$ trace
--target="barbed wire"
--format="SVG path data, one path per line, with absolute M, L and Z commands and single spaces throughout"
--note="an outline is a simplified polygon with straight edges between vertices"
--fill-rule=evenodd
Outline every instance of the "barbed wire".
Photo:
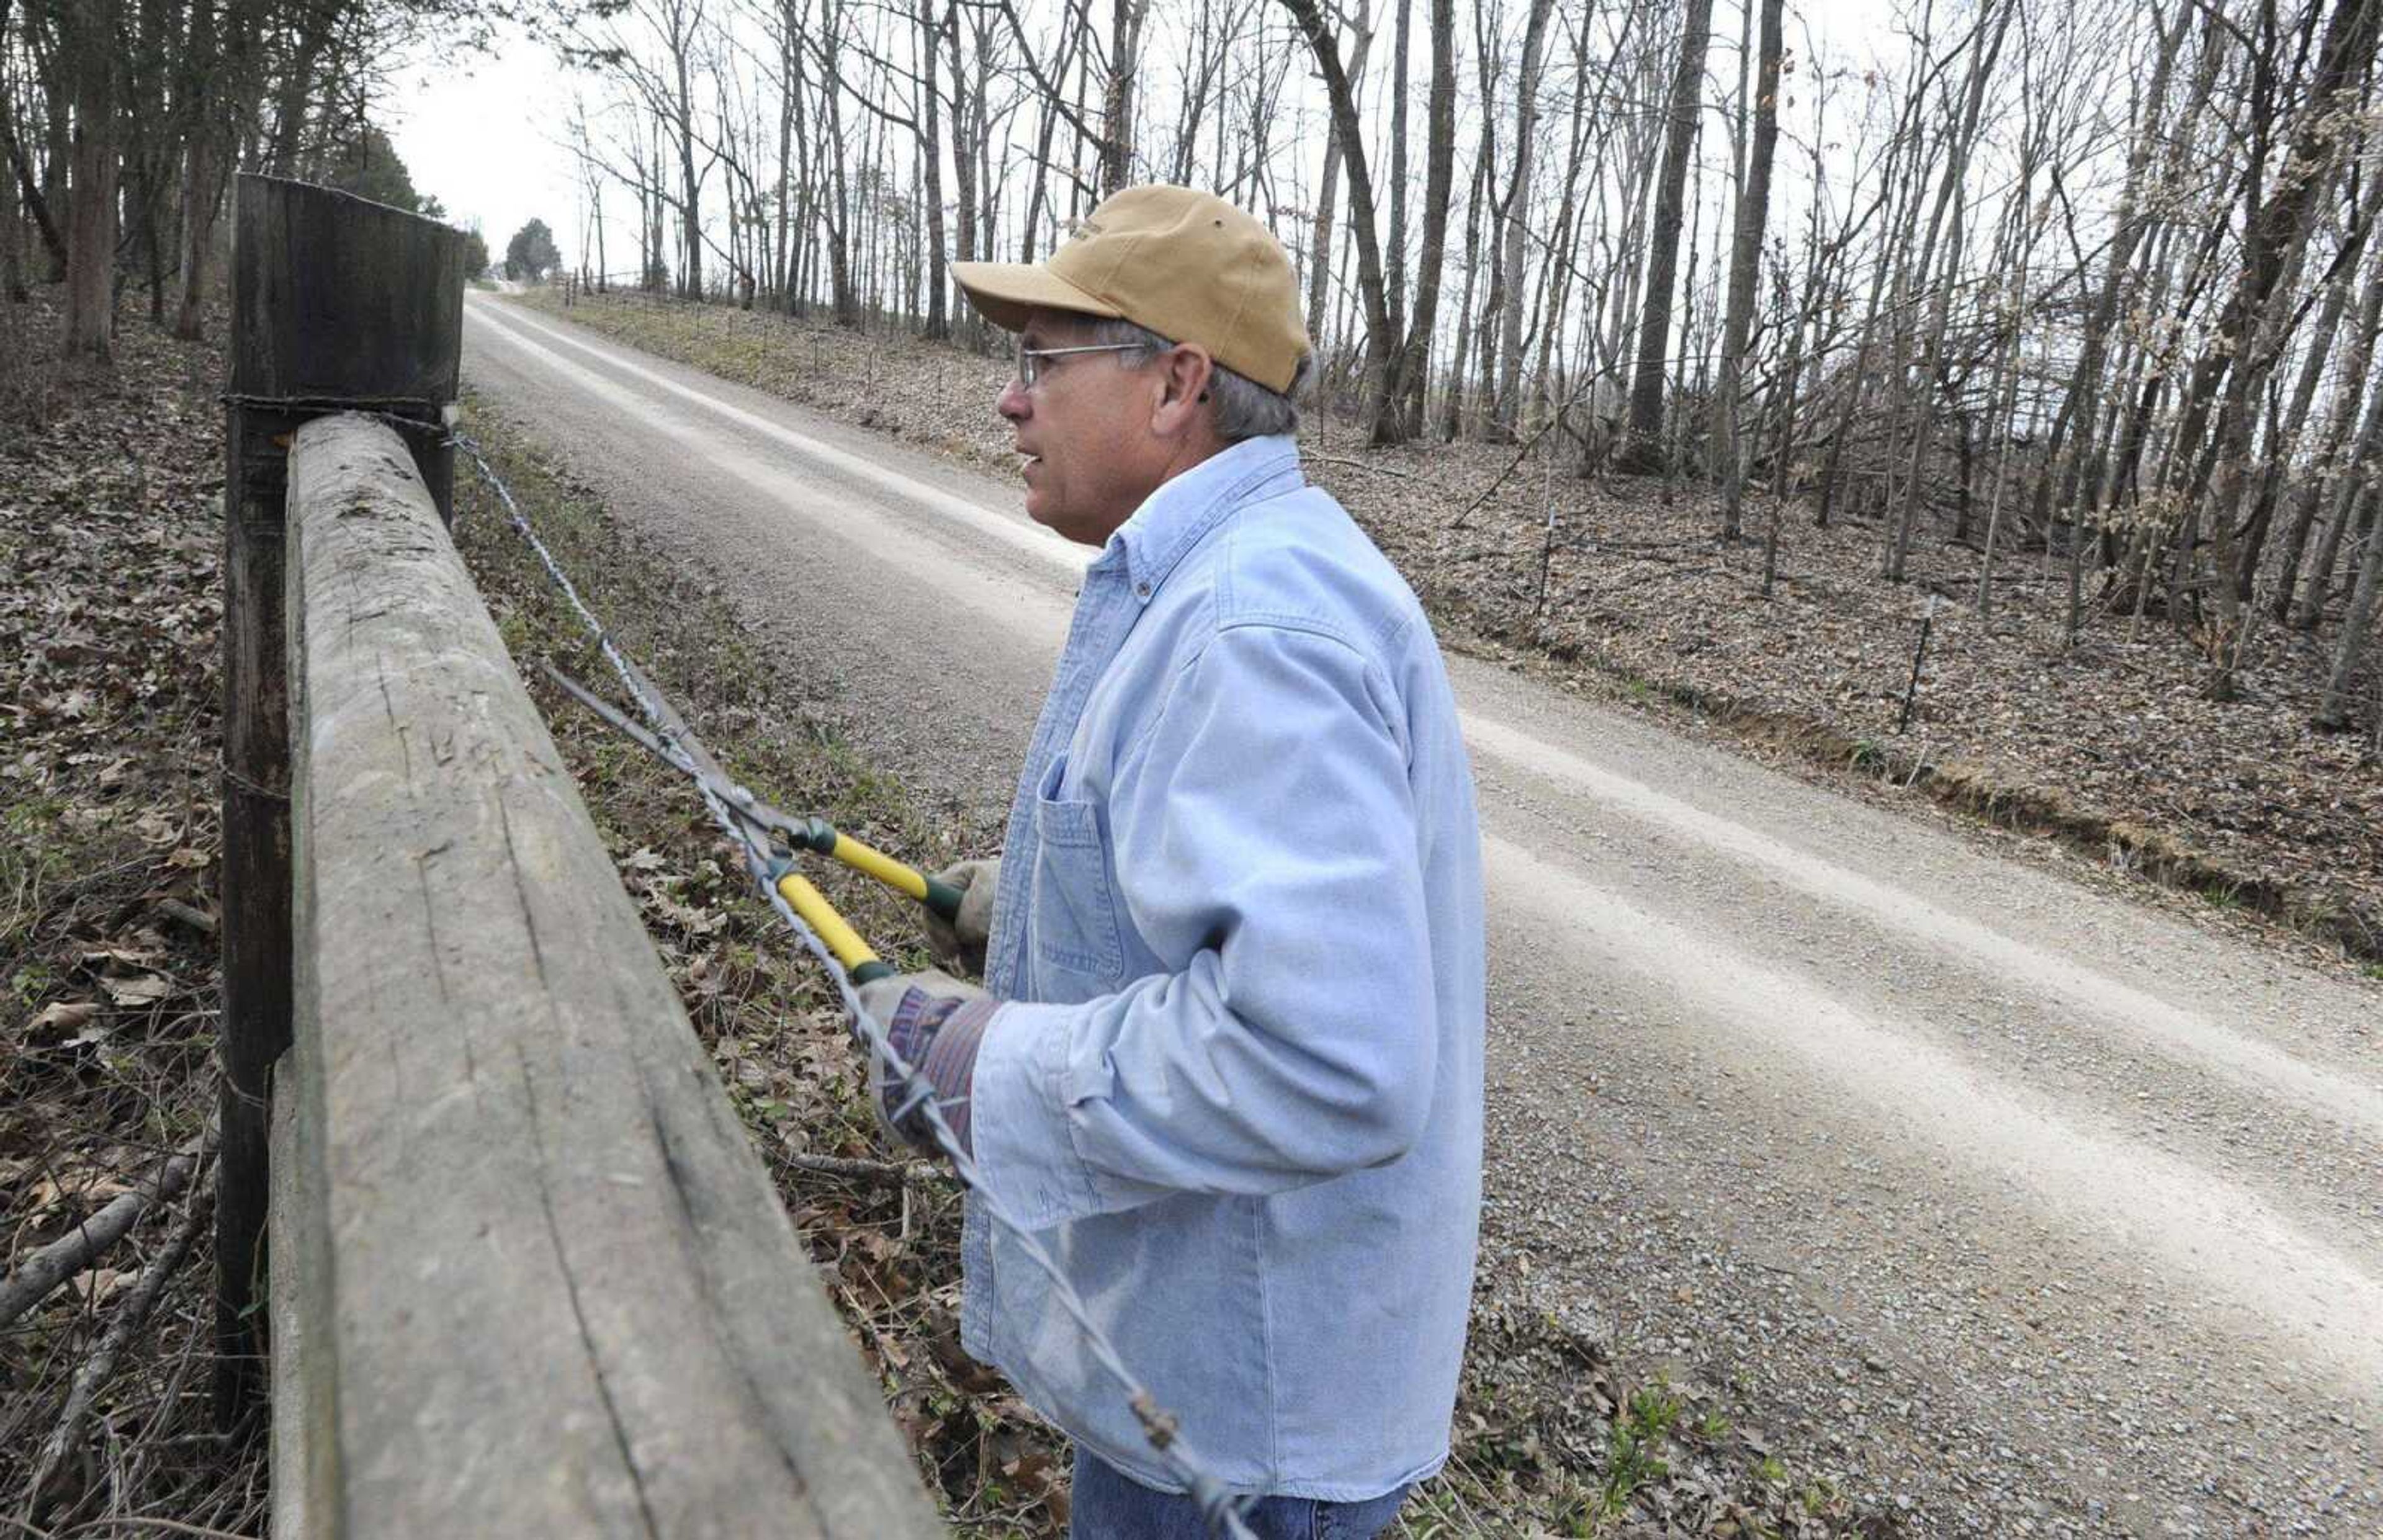
M 1184 1484 L 1213 1537 L 1255 1540 L 1241 1518 L 1245 1501 L 1210 1473 L 1184 1438 L 1175 1416 L 1133 1375 L 1057 1263 L 979 1177 L 979 1167 L 949 1126 L 933 1085 L 895 1050 L 882 1027 L 863 1006 L 845 967 L 778 890 L 772 876 L 773 854 L 755 826 L 732 810 L 729 798 L 751 794 L 733 784 L 724 792 L 681 743 L 682 723 L 587 605 L 475 439 L 451 430 L 445 440 L 464 452 L 500 499 L 514 530 L 527 543 L 679 769 L 694 782 L 716 824 L 741 850 L 758 888 L 799 942 L 826 970 L 846 1014 L 856 1041 L 889 1072 L 902 1097 L 890 1117 L 899 1127 L 916 1114 L 991 1221 L 1008 1232 L 1031 1262 L 1050 1278 L 1057 1303 L 1078 1325 L 1095 1361 L 1121 1390 L 1148 1443 L 1165 1467 Z

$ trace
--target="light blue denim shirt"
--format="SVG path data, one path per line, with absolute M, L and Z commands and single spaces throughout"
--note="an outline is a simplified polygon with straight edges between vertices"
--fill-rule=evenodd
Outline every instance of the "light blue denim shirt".
M 974 1154 L 986 1187 L 1048 1245 L 1122 1354 L 1218 1478 L 1242 1490 L 1348 1502 L 1430 1475 L 1446 1459 L 1479 1221 L 1485 1001 L 1483 896 L 1472 781 L 1443 662 L 1414 595 L 1334 499 L 1303 482 L 1293 440 L 1271 437 L 1240 443 L 1158 488 L 1090 565 L 1009 819 L 986 977 L 1004 1004 L 989 1025 L 972 1084 Z M 1098 1369 L 1041 1275 L 971 1204 L 965 1238 L 964 1344 L 1081 1443 L 1146 1484 L 1174 1489 L 1115 1385 Z

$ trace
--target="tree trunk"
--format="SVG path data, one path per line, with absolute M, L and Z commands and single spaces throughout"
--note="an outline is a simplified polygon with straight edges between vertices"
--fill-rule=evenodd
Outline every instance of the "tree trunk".
M 948 338 L 950 331 L 944 253 L 945 232 L 941 172 L 942 148 L 940 93 L 936 84 L 939 63 L 938 36 L 940 26 L 935 0 L 919 0 L 915 33 L 919 105 L 917 150 L 919 154 L 927 240 L 927 290 L 923 336 L 935 341 Z M 969 217 L 968 199 L 963 195 L 960 216 L 964 228 Z
M 2140 484 L 2142 460 L 2152 438 L 2155 413 L 2174 367 L 2172 359 L 2148 347 L 2138 350 L 2134 399 L 2116 427 L 2115 443 L 2089 483 L 2101 487 L 2099 501 L 2112 507 Z M 2153 298 L 2143 308 L 2147 314 L 2161 315 L 2171 292 L 2178 296 L 2174 320 L 2180 328 L 2208 289 L 2207 280 L 2227 230 L 2223 221 L 2210 220 L 2179 280 L 2172 242 L 2164 241 L 2164 260 L 2155 275 Z
M 795 178 L 796 210 L 786 216 L 790 229 L 796 231 L 786 283 L 786 309 L 789 314 L 806 314 L 816 277 L 816 245 L 821 206 L 820 183 L 811 149 L 811 116 L 800 103 L 806 83 L 805 64 L 796 0 L 782 0 L 787 86 L 797 172 Z M 832 96 L 834 91 L 831 83 L 820 95 Z
M 335 14 L 327 6 L 297 6 L 299 36 L 295 53 L 281 81 L 267 168 L 276 176 L 291 177 L 298 173 L 315 70 L 327 40 L 327 29 Z
M 795 135 L 801 103 L 794 60 L 799 46 L 790 18 L 782 18 L 779 39 L 781 92 L 777 150 L 778 170 L 774 194 L 777 216 L 773 247 L 770 255 L 769 281 L 781 312 L 794 313 L 792 251 L 797 221 L 793 196 Z
M 1647 276 L 1629 413 L 1629 443 L 1623 458 L 1624 469 L 1645 474 L 1661 469 L 1666 364 L 1686 170 L 1699 125 L 1698 102 L 1713 0 L 1686 0 L 1684 28 L 1669 96 L 1669 122 L 1654 212 L 1648 240 Z
M 961 20 L 959 0 L 950 0 L 945 23 L 952 87 L 951 139 L 954 163 L 957 261 L 970 262 L 991 253 L 979 252 L 978 156 L 985 133 L 983 96 L 971 94 L 964 69 L 960 41 Z M 937 240 L 933 266 L 938 292 L 950 289 Z M 979 335 L 972 308 L 961 307 L 961 327 L 972 339 Z M 931 55 L 924 72 L 930 82 L 930 99 L 935 65 Z
M 1307 42 L 1323 78 L 1337 137 L 1340 142 L 1350 184 L 1352 205 L 1351 228 L 1359 255 L 1358 291 L 1364 315 L 1366 376 L 1371 379 L 1385 376 L 1400 342 L 1388 313 L 1382 259 L 1377 239 L 1377 203 L 1350 78 L 1342 68 L 1338 44 L 1327 28 L 1316 0 L 1283 0 Z
M 1033 158 L 1033 177 L 1023 223 L 1020 262 L 1031 265 L 1036 260 L 1037 243 L 1045 215 L 1052 140 L 1065 104 L 1056 91 L 1046 88 L 1039 92 L 1043 100 Z M 1077 51 L 1090 29 L 1083 21 L 1085 0 L 1075 0 L 1068 14 L 1070 24 L 1062 28 L 1060 52 L 1052 75 L 1063 81 L 1073 68 L 1080 78 Z M 987 234 L 988 255 L 993 242 L 990 228 Z M 1020 31 L 1019 45 L 1022 51 L 1027 46 Z
M 1432 339 L 1445 264 L 1446 235 L 1453 179 L 1456 81 L 1453 26 L 1454 0 L 1429 0 L 1432 40 L 1432 73 L 1427 109 L 1426 171 L 1423 214 L 1422 244 L 1412 322 L 1375 433 L 1376 443 L 1401 442 L 1422 434 Z
M 185 340 L 200 340 L 204 331 L 204 312 L 214 229 L 221 201 L 221 181 L 216 166 L 214 126 L 200 125 L 186 143 L 179 197 L 179 248 L 173 335 Z
M 974 145 L 972 184 L 980 203 L 974 228 L 975 252 L 980 258 L 990 261 L 994 255 L 1001 214 L 999 194 L 1006 183 L 1009 158 L 1013 151 L 1006 130 L 1007 119 L 1014 107 L 1006 108 L 997 119 L 992 113 L 993 69 L 988 54 L 988 31 L 981 12 L 972 14 L 971 29 L 975 31 L 975 85 L 969 99 L 970 142 Z M 981 343 L 984 327 L 971 309 L 963 317 L 969 338 Z M 998 135 L 1003 141 L 1002 161 L 997 171 L 991 154 L 991 142 Z
M 1497 288 L 1504 302 L 1499 310 L 1497 373 L 1492 409 L 1494 423 L 1501 437 L 1512 437 L 1516 432 L 1522 387 L 1524 277 L 1528 256 L 1527 235 L 1546 35 L 1554 0 L 1532 0 L 1526 21 L 1516 88 L 1513 150 L 1515 169 L 1505 201 Z
M 700 302 L 704 293 L 700 177 L 695 166 L 695 133 L 688 55 L 694 39 L 673 31 L 672 51 L 676 91 L 673 105 L 673 125 L 680 179 L 684 265 L 681 288 L 685 297 Z
M 1406 329 L 1407 283 L 1407 206 L 1409 203 L 1407 138 L 1409 76 L 1408 66 L 1412 0 L 1393 0 L 1392 57 L 1389 82 L 1389 128 L 1387 224 L 1388 228 L 1384 252 L 1384 279 L 1387 309 L 1393 333 Z M 1390 409 L 1387 400 L 1397 392 L 1398 381 L 1387 378 L 1378 382 L 1377 412 Z
M 1597 382 L 1599 388 L 1611 385 L 1610 401 L 1599 401 L 1603 389 L 1591 396 L 1592 412 L 1610 405 L 1601 414 L 1611 418 L 1616 433 L 1626 424 L 1628 382 L 1623 363 L 1632 344 L 1630 333 L 1637 319 L 1646 271 L 1635 253 L 1643 249 L 1661 156 L 1641 142 L 1631 142 L 1628 152 L 1636 168 L 1624 174 L 1619 236 L 1612 246 L 1613 266 L 1619 269 L 1620 283 L 1608 282 L 1609 304 L 1605 307 L 1603 356 L 1611 374 Z M 1609 443 L 1603 450 L 1592 450 L 1584 453 L 1583 474 L 1596 474 L 1619 443 Z M 1586 54 L 1586 29 L 1576 32 L 1575 55 Z M 1605 216 L 1602 198 L 1596 200 L 1600 227 Z M 1650 86 L 1653 82 L 1636 80 L 1632 86 Z
M 14 109 L 6 71 L 0 68 L 0 149 L 5 149 L 5 161 L 0 161 L 0 303 L 20 303 L 30 299 L 23 270 L 23 228 L 20 222 L 19 187 L 25 168 L 16 142 Z M 0 41 L 6 38 L 12 0 L 0 0 Z M 31 192 L 30 178 L 24 183 Z
M 851 203 L 839 103 L 842 92 L 838 67 L 843 11 L 840 0 L 821 8 L 821 95 L 826 115 L 826 130 L 819 153 L 828 170 L 828 195 L 822 203 L 822 223 L 826 230 L 830 273 L 832 313 L 839 327 L 857 327 L 860 318 L 851 247 Z
M 652 123 L 649 145 L 639 147 L 648 152 L 649 161 L 641 191 L 641 265 L 643 285 L 660 296 L 669 271 L 663 239 L 661 129 L 658 116 Z
M 1945 259 L 1931 301 L 1929 326 L 1918 376 L 1910 463 L 1902 494 L 1902 504 L 1881 573 L 1889 583 L 1905 581 L 1908 550 L 1921 498 L 1925 457 L 1932 437 L 1952 293 L 1960 270 L 1965 240 L 1967 204 L 1966 178 L 1986 89 L 2014 11 L 2013 0 L 2006 0 L 1985 32 L 1988 23 L 1981 17 L 1979 41 L 1969 74 L 1961 118 L 1951 138 L 1936 208 L 1940 215 L 1949 199 L 1953 212 Z M 1938 227 L 1937 215 L 1931 215 L 1930 241 L 1932 245 Z
M 33 175 L 31 165 L 14 131 L 5 91 L 5 81 L 0 81 L 0 138 L 5 138 L 9 166 L 0 168 L 0 177 L 11 178 L 25 210 L 31 215 L 56 271 L 62 273 L 67 264 L 67 242 Z
M 2290 616 L 2293 628 L 2310 632 L 2317 628 L 2328 593 L 2333 566 L 2361 503 L 2375 484 L 2373 470 L 2378 453 L 2383 453 L 2383 382 L 2377 382 L 2368 394 L 2365 415 L 2347 466 L 2342 471 L 2333 495 L 2334 510 L 2309 574 L 2305 589 Z
M 1323 168 L 1311 243 L 1308 286 L 1307 325 L 1311 341 L 1320 348 L 1328 339 L 1332 289 L 1330 282 L 1336 238 L 1336 204 L 1344 153 L 1337 112 L 1327 108 L 1328 122 Z M 1361 91 L 1373 36 L 1370 22 L 1370 0 L 1357 0 L 1350 24 L 1353 43 L 1346 75 L 1352 93 Z M 1359 104 L 1352 94 L 1352 109 Z
M 32 206 L 50 208 L 56 222 L 56 240 L 49 243 L 51 261 L 48 282 L 65 283 L 69 266 L 68 226 L 71 221 L 69 169 L 72 158 L 71 113 L 64 108 L 71 103 L 75 86 L 70 65 L 61 61 L 55 41 L 45 60 L 36 57 L 37 82 L 47 102 L 58 105 L 58 110 L 45 111 L 41 184 Z
M 188 43 L 183 6 L 162 0 L 142 0 L 142 60 L 132 71 L 136 94 L 132 107 L 137 142 L 142 146 L 138 184 L 142 249 L 150 297 L 150 321 L 160 331 L 167 326 L 167 302 L 169 265 L 179 270 L 179 249 L 176 226 L 184 146 L 198 105 L 192 93 L 184 89 L 179 68 Z
M 1716 389 L 1723 490 L 1722 539 L 1733 542 L 1740 538 L 1741 509 L 1746 465 L 1739 437 L 1744 355 L 1755 302 L 1767 215 L 1771 177 L 1778 133 L 1777 105 L 1784 49 L 1782 17 L 1784 0 L 1761 0 L 1759 61 L 1755 81 L 1754 127 L 1744 187 L 1740 190 L 1734 233 L 1719 379 Z
M 1136 86 L 1142 28 L 1150 0 L 1114 0 L 1112 14 L 1112 55 L 1103 100 L 1103 134 L 1100 163 L 1100 191 L 1105 199 L 1130 184 L 1135 150 L 1134 123 Z
M 1879 204 L 1886 213 L 1885 252 L 1873 267 L 1852 367 L 1847 374 L 1834 427 L 1825 437 L 1827 450 L 1821 467 L 1813 524 L 1819 529 L 1830 526 L 1840 487 L 1844 462 L 1857 419 L 1877 369 L 1874 357 L 1889 288 L 1896 288 L 1896 310 L 1901 312 L 1902 254 L 1912 247 L 1924 178 L 1922 149 L 1925 139 L 1918 117 L 1927 92 L 1916 88 L 1908 93 L 1908 103 L 1890 145 L 1908 147 L 1891 150 L 1883 167 Z M 1900 347 L 1896 351 L 1887 373 L 1900 373 Z M 1899 332 L 1904 323 L 1894 317 L 1885 318 Z M 1821 163 L 1815 157 L 1815 176 Z
M 2238 599 L 2245 604 L 2253 600 L 2254 576 L 2311 412 L 2344 315 L 2364 244 L 2378 214 L 2383 212 L 2383 177 L 2373 178 L 2324 284 L 2324 297 L 2308 337 L 2297 378 L 2281 419 L 2271 422 L 2258 498 L 2243 530 L 2233 570 Z M 2345 381 L 2363 377 L 2363 363 L 2357 372 L 2344 374 Z
M 1574 261 L 1583 223 L 1583 202 L 1578 194 L 1589 136 L 1587 131 L 1589 92 L 1575 92 L 1568 121 L 1565 168 L 1554 232 L 1542 265 L 1542 296 L 1533 327 L 1538 339 L 1535 362 L 1527 376 L 1517 377 L 1537 383 L 1522 387 L 1525 395 L 1536 393 L 1560 419 L 1572 395 L 1556 378 L 1554 343 L 1569 300 Z M 1586 74 L 1586 29 L 1576 33 L 1575 68 Z M 1585 310 L 1581 321 L 1584 338 L 1592 335 L 1593 317 Z M 1515 413 L 1518 429 L 1524 413 L 1519 404 Z
M 2378 582 L 2383 582 L 2383 514 L 2370 513 L 2357 575 L 2334 659 L 2314 722 L 2319 728 L 2336 730 L 2348 726 L 2351 685 L 2367 641 L 2377 606 Z
M 32 218 L 56 270 L 62 273 L 67 265 L 66 241 L 55 222 L 17 131 L 17 122 L 7 70 L 0 68 L 0 152 L 5 152 L 5 164 L 0 164 L 0 302 L 16 302 L 28 297 L 23 279 L 19 204 Z M 6 38 L 13 0 L 0 0 L 0 42 Z M 59 115 L 51 115 L 54 125 Z
M 75 80 L 65 354 L 106 363 L 112 361 L 114 263 L 117 224 L 117 118 L 115 100 L 117 6 L 113 0 L 73 0 L 71 48 L 66 64 Z
M 2016 407 L 2025 327 L 2031 240 L 2024 200 L 2033 166 L 2025 164 L 2019 191 L 2021 203 L 2017 214 L 2021 227 L 2017 233 L 2018 258 L 2005 346 L 1999 360 L 1994 406 L 1988 421 L 2002 439 L 1982 557 L 1977 599 L 1978 613 L 1982 620 L 1992 613 L 1994 570 L 2010 464 L 2012 440 L 2016 436 Z
M 2368 258 L 2368 269 L 2332 410 L 2305 484 L 2295 491 L 2292 514 L 2279 553 L 2277 586 L 2268 610 L 2273 620 L 2289 622 L 2294 613 L 2295 598 L 2308 539 L 2328 487 L 2338 481 L 2356 478 L 2355 468 L 2341 464 L 2341 451 L 2357 420 L 2360 400 L 2359 385 L 2365 380 L 2374 357 L 2378 326 L 2383 326 L 2383 242 L 2376 242 Z
M 2059 502 L 2076 517 L 2080 479 L 2094 443 L 2093 430 L 2102 394 L 2110 336 L 2118 320 L 2125 278 L 2133 265 L 2137 246 L 2153 223 L 2146 208 L 2146 180 L 2154 151 L 2161 139 L 2167 90 L 2191 19 L 2190 10 L 2179 6 L 2172 29 L 2161 41 L 2122 187 L 2102 282 L 2083 328 L 2073 394 L 2056 424 L 2046 457 L 2050 463 L 2062 460 L 2065 432 L 2074 431 L 2079 437 L 2062 472 Z M 2204 98 L 2215 70 L 2207 70 L 2196 84 L 2195 104 Z
M 18 205 L 18 185 L 14 177 L 0 167 L 0 303 L 21 303 L 30 300 L 30 291 L 25 281 L 23 267 L 23 245 Z M 6 111 L 5 104 L 0 104 L 0 111 Z
M 1488 179 L 1489 149 L 1486 142 L 1476 162 L 1467 203 L 1464 285 L 1458 310 L 1458 328 L 1449 385 L 1443 400 L 1439 436 L 1443 440 L 1453 441 L 1462 430 L 1466 392 L 1465 374 L 1471 354 L 1474 303 L 1480 256 L 1481 215 Z
M 2220 618 L 2208 647 L 2215 669 L 2210 686 L 2216 699 L 2230 697 L 2234 655 L 2241 624 L 2229 549 L 2236 505 L 2244 484 L 2253 426 L 2251 400 L 2272 369 L 2281 348 L 2273 336 L 2283 325 L 2279 295 L 2286 268 L 2309 237 L 2318 202 L 2333 179 L 2317 168 L 2331 165 L 2333 127 L 2375 55 L 2383 22 L 2383 4 L 2377 0 L 2346 0 L 2330 17 L 2304 102 L 2290 130 L 2286 166 L 2297 169 L 2253 216 L 2244 233 L 2242 274 L 2218 326 L 2219 344 L 2236 349 L 2210 446 L 2215 474 L 2209 515 Z M 2195 391 L 2187 403 L 2187 419 L 2196 429 L 2209 395 L 2202 375 L 2214 362 L 2206 359 L 2196 368 Z M 2177 553 L 2179 573 L 2192 562 L 2190 517 Z M 2182 443 L 2193 445 L 2193 433 L 2180 432 Z

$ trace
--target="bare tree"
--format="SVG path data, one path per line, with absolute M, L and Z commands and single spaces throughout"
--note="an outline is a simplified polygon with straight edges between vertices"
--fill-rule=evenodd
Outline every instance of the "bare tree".
M 1135 154 L 1136 79 L 1140 65 L 1142 30 L 1150 0 L 1113 0 L 1109 58 L 1104 91 L 1099 187 L 1104 198 L 1130 184 Z
M 65 348 L 68 354 L 107 362 L 113 358 L 113 281 L 117 224 L 118 158 L 115 48 L 118 9 L 115 0 L 74 0 L 62 12 L 62 46 L 74 80 L 74 117 Z
M 1665 389 L 1685 176 L 1699 128 L 1698 103 L 1710 26 L 1711 0 L 1688 0 L 1669 94 L 1668 127 L 1645 265 L 1647 274 L 1630 401 L 1628 446 L 1622 460 L 1625 468 L 1645 471 L 1661 467 Z
M 2383 329 L 2383 242 L 2371 241 L 2366 274 L 2335 392 L 2335 398 L 2312 463 L 2293 500 L 2293 511 L 2280 551 L 2274 594 L 2269 605 L 2270 618 L 2305 629 L 2315 624 L 2317 608 L 2301 609 L 2296 603 L 2308 539 L 2330 487 L 2356 487 L 2360 479 L 2355 462 L 2344 463 L 2344 454 L 2359 413 L 2362 382 L 2368 379 L 2379 329 Z M 2330 568 L 2332 557 L 2327 553 L 2319 573 Z
M 1948 204 L 1952 214 L 1949 237 L 1945 243 L 1944 267 L 1934 280 L 1922 354 L 1915 384 L 1910 460 L 1903 486 L 1900 510 L 1885 553 L 1882 573 L 1890 582 L 1903 582 L 1924 483 L 1922 476 L 1942 395 L 1941 381 L 1955 290 L 1964 248 L 1968 205 L 1967 178 L 1987 87 L 2016 7 L 2006 0 L 1988 17 L 1982 14 L 1957 124 L 1946 147 L 1945 167 L 1919 270 L 1926 274 L 1928 253 Z
M 1778 98 L 1784 53 L 1783 22 L 1784 0 L 1761 0 L 1759 61 L 1755 76 L 1752 138 L 1744 183 L 1739 192 L 1731 256 L 1728 302 L 1716 396 L 1723 498 L 1722 538 L 1734 541 L 1740 536 L 1740 510 L 1746 470 L 1740 437 L 1745 350 L 1751 324 L 1770 198 L 1770 183 L 1778 134 Z
M 1527 254 L 1526 220 L 1530 203 L 1546 38 L 1553 0 L 1532 0 L 1525 28 L 1515 89 L 1513 176 L 1504 197 L 1499 272 L 1493 292 L 1500 298 L 1492 307 L 1498 314 L 1498 363 L 1492 419 L 1504 436 L 1513 434 L 1522 389 L 1523 310 L 1520 300 Z
M 2383 517 L 2377 516 L 2370 503 L 2365 536 L 2352 597 L 2344 618 L 2336 652 L 2314 721 L 2316 726 L 2336 731 L 2348 726 L 2352 684 L 2367 643 L 2377 610 L 2378 585 L 2383 587 Z
M 1308 257 L 1307 324 L 1311 338 L 1321 339 L 1327 334 L 1327 304 L 1336 234 L 1335 211 L 1345 151 L 1336 106 L 1332 110 L 1326 143 Z M 1368 0 L 1355 0 L 1353 12 L 1342 12 L 1341 26 L 1349 38 L 1348 55 L 1341 72 L 1350 84 L 1352 117 L 1361 105 L 1357 92 L 1361 90 L 1373 37 Z

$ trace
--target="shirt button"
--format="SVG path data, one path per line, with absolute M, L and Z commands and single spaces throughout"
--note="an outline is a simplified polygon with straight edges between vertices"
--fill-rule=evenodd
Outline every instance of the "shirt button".
M 1152 590 L 1151 585 L 1146 582 L 1136 585 L 1135 591 L 1138 597 L 1146 599 L 1151 596 Z

